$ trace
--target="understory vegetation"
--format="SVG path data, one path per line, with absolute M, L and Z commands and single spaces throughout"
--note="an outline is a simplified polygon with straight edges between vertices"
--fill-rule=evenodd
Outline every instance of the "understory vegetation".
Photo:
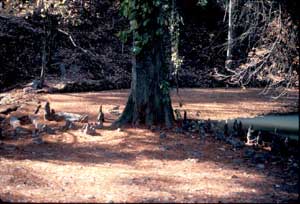
M 46 41 L 46 77 L 58 79 L 62 77 L 70 81 L 97 80 L 98 86 L 90 86 L 90 89 L 108 89 L 129 88 L 131 79 L 131 37 L 126 43 L 122 43 L 120 33 L 128 28 L 128 22 L 120 13 L 120 2 L 104 0 L 98 1 L 41 1 L 3 1 L 0 11 L 0 67 L 0 90 L 22 82 L 27 82 L 40 76 L 43 58 L 43 47 Z M 298 53 L 299 48 L 298 29 L 299 15 L 296 11 L 298 1 L 264 1 L 240 1 L 233 7 L 232 20 L 233 27 L 232 58 L 235 69 L 234 73 L 224 68 L 227 48 L 228 8 L 226 1 L 204 1 L 190 0 L 188 1 L 174 1 L 177 14 L 173 15 L 173 29 L 172 44 L 177 64 L 171 72 L 169 79 L 171 86 L 188 87 L 221 87 L 226 85 L 226 80 L 233 86 L 261 87 L 269 84 L 274 87 L 278 86 L 291 87 L 297 86 L 299 60 Z M 47 17 L 43 18 L 40 11 L 41 2 L 47 11 Z M 258 66 L 261 71 L 255 71 Z

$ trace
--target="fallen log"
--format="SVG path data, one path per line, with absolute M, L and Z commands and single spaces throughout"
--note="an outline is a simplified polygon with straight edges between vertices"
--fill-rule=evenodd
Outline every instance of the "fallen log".
M 75 130 L 73 129 L 76 129 L 76 125 L 72 122 L 68 120 L 66 120 L 65 124 L 61 129 L 62 131 L 66 131 L 71 129 Z
M 37 131 L 39 133 L 45 132 L 49 134 L 55 134 L 55 130 L 52 129 L 52 128 L 45 124 L 39 122 L 38 117 L 36 116 L 31 116 L 29 117 L 31 121 L 34 126 L 36 132 Z
M 15 117 L 11 117 L 10 120 L 10 122 L 9 122 L 11 126 L 15 129 L 16 129 L 16 128 L 21 126 L 21 123 L 19 119 Z
M 21 121 L 16 117 L 11 117 L 9 121 L 10 126 L 13 128 L 12 137 L 15 138 L 20 135 L 23 134 L 28 134 L 29 132 L 29 131 L 21 126 Z
M 88 115 L 83 115 L 71 113 L 65 112 L 59 112 L 55 114 L 60 117 L 61 117 L 65 120 L 67 120 L 73 122 L 78 122 L 87 123 L 88 121 Z

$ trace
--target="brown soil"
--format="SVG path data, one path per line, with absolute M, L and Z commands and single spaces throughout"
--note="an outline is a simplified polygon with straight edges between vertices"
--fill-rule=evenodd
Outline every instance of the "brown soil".
M 297 199 L 297 193 L 280 188 L 287 183 L 281 176 L 284 167 L 267 162 L 264 169 L 259 169 L 248 161 L 242 158 L 244 150 L 232 151 L 229 145 L 215 140 L 209 136 L 205 142 L 168 131 L 166 139 L 159 139 L 160 132 L 139 128 L 128 127 L 120 130 L 111 130 L 108 126 L 118 117 L 108 112 L 116 105 L 120 105 L 120 112 L 124 107 L 128 94 L 128 90 L 101 92 L 97 93 L 24 95 L 16 91 L 11 94 L 24 104 L 37 100 L 50 101 L 51 107 L 57 111 L 63 111 L 90 115 L 90 121 L 94 121 L 100 104 L 103 105 L 106 120 L 104 129 L 97 130 L 98 136 L 86 136 L 79 130 L 72 130 L 54 135 L 42 135 L 45 143 L 40 145 L 33 144 L 30 136 L 22 137 L 17 140 L 5 138 L 0 146 L 0 198 L 4 201 L 43 202 L 220 202 L 280 202 L 290 199 Z M 297 110 L 298 91 L 291 91 L 289 96 L 276 101 L 271 100 L 258 94 L 260 90 L 256 89 L 241 90 L 237 89 L 181 89 L 181 95 L 184 105 L 181 109 L 187 109 L 189 117 L 205 119 L 227 119 L 237 117 L 248 117 L 275 112 L 288 112 Z M 178 108 L 178 97 L 173 93 L 173 108 Z M 27 109 L 23 107 L 22 111 L 32 111 L 33 107 Z M 295 179 L 288 185 L 294 185 L 299 178 Z

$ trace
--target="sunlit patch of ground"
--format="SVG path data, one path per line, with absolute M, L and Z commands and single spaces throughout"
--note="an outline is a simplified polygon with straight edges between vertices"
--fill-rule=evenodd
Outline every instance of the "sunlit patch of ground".
M 86 136 L 78 130 L 74 130 L 54 135 L 44 135 L 45 144 L 39 145 L 32 144 L 29 138 L 23 138 L 17 141 L 6 139 L 0 146 L 0 198 L 5 201 L 60 202 L 219 202 L 274 202 L 297 198 L 297 193 L 284 191 L 276 186 L 281 185 L 285 181 L 279 176 L 283 168 L 270 163 L 265 163 L 265 169 L 258 169 L 248 161 L 242 158 L 242 150 L 232 151 L 228 145 L 210 138 L 205 141 L 185 137 L 184 135 L 167 132 L 167 139 L 159 139 L 159 131 L 153 132 L 146 129 L 125 128 L 120 131 L 108 129 L 109 123 L 118 117 L 110 114 L 109 110 L 119 104 L 121 111 L 124 107 L 129 92 L 125 90 L 90 93 L 39 95 L 40 100 L 49 100 L 52 107 L 57 111 L 89 114 L 91 121 L 95 120 L 100 103 L 104 106 L 104 111 L 107 121 L 103 130 L 98 130 L 99 136 Z M 236 117 L 246 117 L 273 112 L 282 112 L 289 111 L 297 99 L 282 99 L 278 101 L 270 101 L 258 95 L 259 90 L 255 90 L 189 89 L 185 89 L 180 92 L 184 103 L 183 109 L 187 109 L 191 117 L 218 119 L 224 119 Z M 173 93 L 174 105 L 178 107 L 178 99 Z M 198 110 L 201 116 L 196 116 Z
M 254 117 L 258 115 L 283 112 L 294 111 L 298 108 L 297 104 L 298 98 L 298 90 L 291 91 L 287 97 L 280 98 L 279 100 L 273 100 L 268 96 L 260 95 L 261 89 L 248 89 L 244 90 L 238 89 L 180 89 L 179 95 L 181 99 L 180 101 L 176 91 L 172 91 L 173 109 L 187 110 L 189 118 L 194 118 L 220 120 L 230 119 L 240 117 Z M 100 104 L 104 105 L 104 111 L 108 112 L 108 110 L 117 105 L 119 105 L 121 110 L 123 109 L 126 103 L 128 95 L 128 90 L 123 90 L 121 91 L 105 91 L 98 93 L 88 92 L 90 93 L 81 93 L 44 95 L 41 99 L 50 101 L 54 105 L 53 107 L 57 109 L 79 113 L 87 113 L 95 118 Z M 179 107 L 179 102 L 183 102 L 183 107 Z M 109 115 L 109 118 L 115 119 L 115 117 Z

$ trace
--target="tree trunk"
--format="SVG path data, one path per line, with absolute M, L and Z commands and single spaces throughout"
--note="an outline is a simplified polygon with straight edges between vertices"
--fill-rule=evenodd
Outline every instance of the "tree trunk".
M 50 15 L 47 10 L 46 15 L 46 16 L 44 19 L 44 32 L 45 32 L 43 40 L 42 57 L 42 63 L 40 77 L 40 88 L 43 88 L 45 80 L 47 70 L 50 65 L 52 54 L 53 45 L 55 36 L 55 30 L 57 26 L 57 22 L 56 18 Z
M 227 48 L 226 59 L 225 68 L 228 70 L 232 69 L 232 56 L 233 38 L 233 33 L 232 20 L 233 16 L 232 18 L 234 0 L 229 0 L 228 7 L 228 35 L 227 44 L 228 42 Z
M 43 43 L 42 58 L 42 64 L 40 76 L 40 81 L 39 88 L 43 88 L 45 79 L 45 75 L 47 62 L 47 56 L 46 49 L 47 45 L 45 44 L 47 44 L 46 40 L 47 42 L 46 36 Z
M 45 5 L 44 4 L 44 0 L 37 0 L 36 3 L 36 4 L 35 8 L 38 13 L 40 13 L 43 8 L 44 10 Z
M 161 85 L 165 82 L 167 74 L 163 48 L 163 40 L 158 40 L 147 47 L 143 48 L 141 53 L 133 57 L 132 74 L 131 92 L 127 102 L 127 104 L 121 116 L 113 125 L 118 127 L 127 123 L 131 123 L 135 125 L 145 124 L 149 127 L 156 124 L 163 124 L 170 128 L 173 124 L 174 118 L 169 92 L 163 89 Z

